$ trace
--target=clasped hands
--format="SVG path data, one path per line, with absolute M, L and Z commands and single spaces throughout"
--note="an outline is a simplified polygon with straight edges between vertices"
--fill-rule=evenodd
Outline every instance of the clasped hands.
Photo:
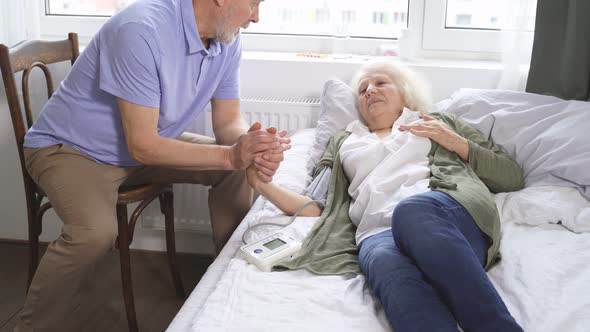
M 270 182 L 283 159 L 283 152 L 289 149 L 291 140 L 284 137 L 288 134 L 286 130 L 278 132 L 277 128 L 271 127 L 264 130 L 259 122 L 255 122 L 250 128 L 246 134 L 242 135 L 232 147 L 230 153 L 230 161 L 235 169 L 247 169 L 248 175 L 248 179 L 251 185 L 253 181 L 257 181 Z

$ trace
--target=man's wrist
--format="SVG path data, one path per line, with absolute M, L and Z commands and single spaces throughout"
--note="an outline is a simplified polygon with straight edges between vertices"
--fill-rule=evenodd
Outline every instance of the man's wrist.
M 236 168 L 233 161 L 232 155 L 233 151 L 232 151 L 233 146 L 220 146 L 221 149 L 222 147 L 223 155 L 223 170 L 236 170 Z

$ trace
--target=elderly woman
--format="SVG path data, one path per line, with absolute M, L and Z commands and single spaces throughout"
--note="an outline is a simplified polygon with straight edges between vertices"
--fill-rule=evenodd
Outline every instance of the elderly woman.
M 500 235 L 500 222 L 491 192 L 512 191 L 523 188 L 523 174 L 518 164 L 476 131 L 451 115 L 439 114 L 426 115 L 428 101 L 415 75 L 408 69 L 394 62 L 376 62 L 363 65 L 351 83 L 358 93 L 359 110 L 363 120 L 350 123 L 344 132 L 333 137 L 324 155 L 337 154 L 333 169 L 341 166 L 348 185 L 349 204 L 348 215 L 356 227 L 356 243 L 358 247 L 358 261 L 372 291 L 379 299 L 395 332 L 414 331 L 457 331 L 459 326 L 466 331 L 522 331 L 509 312 L 484 271 L 497 260 Z M 248 175 L 249 184 L 289 216 L 306 204 L 300 215 L 321 216 L 324 204 L 307 204 L 313 201 L 311 197 L 293 192 L 274 184 L 261 182 L 255 168 L 249 168 Z M 323 167 L 314 181 L 330 172 L 330 167 Z M 329 208 L 339 195 L 332 194 L 325 207 Z M 264 160 L 257 159 L 258 167 L 264 167 Z M 336 170 L 331 177 L 339 177 Z M 326 165 L 321 160 L 318 168 Z

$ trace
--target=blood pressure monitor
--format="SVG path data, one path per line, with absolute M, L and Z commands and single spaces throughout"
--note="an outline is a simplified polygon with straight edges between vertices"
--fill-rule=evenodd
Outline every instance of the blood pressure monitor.
M 294 254 L 298 252 L 301 247 L 301 243 L 285 233 L 276 233 L 270 236 L 253 243 L 242 246 L 241 250 L 246 260 L 251 263 L 257 266 L 261 271 L 270 272 L 271 268 L 275 265 L 293 257 Z

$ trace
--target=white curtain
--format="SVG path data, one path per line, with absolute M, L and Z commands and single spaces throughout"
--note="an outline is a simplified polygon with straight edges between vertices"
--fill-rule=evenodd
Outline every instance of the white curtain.
M 25 39 L 37 39 L 40 35 L 39 22 L 40 18 L 39 11 L 39 1 L 35 0 L 22 0 L 16 1 L 0 0 L 0 43 L 8 45 L 9 47 Z
M 525 90 L 531 56 L 533 42 L 535 17 L 537 0 L 502 0 L 501 3 L 503 7 L 501 39 L 502 41 L 502 57 L 503 71 L 497 89 L 504 89 L 521 91 Z

